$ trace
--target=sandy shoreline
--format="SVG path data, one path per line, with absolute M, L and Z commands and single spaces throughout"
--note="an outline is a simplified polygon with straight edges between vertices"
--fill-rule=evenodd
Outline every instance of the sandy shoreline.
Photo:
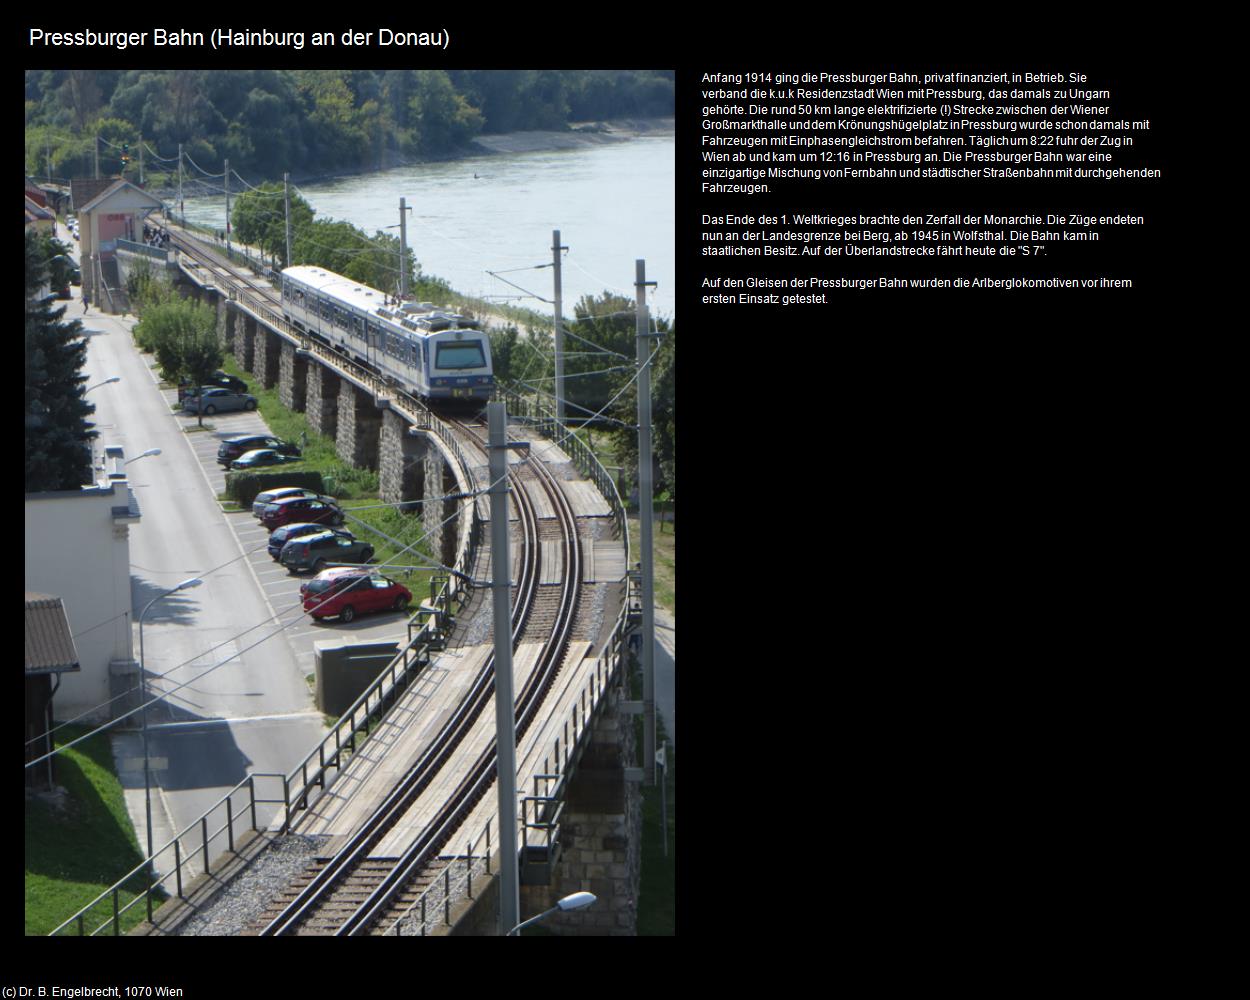
M 601 122 L 574 123 L 565 131 L 530 131 L 476 137 L 470 144 L 485 154 L 511 153 L 580 148 L 623 141 L 641 137 L 674 134 L 675 118 L 656 119 L 626 119 Z

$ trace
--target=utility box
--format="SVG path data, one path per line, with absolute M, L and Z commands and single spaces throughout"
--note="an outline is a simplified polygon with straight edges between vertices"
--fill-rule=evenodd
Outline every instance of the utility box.
M 316 705 L 321 712 L 336 717 L 342 715 L 393 660 L 399 652 L 399 644 L 395 642 L 379 642 L 359 643 L 340 640 L 315 642 Z

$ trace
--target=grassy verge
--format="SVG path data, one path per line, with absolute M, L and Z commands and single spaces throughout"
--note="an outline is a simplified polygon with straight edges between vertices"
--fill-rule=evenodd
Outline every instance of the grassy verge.
M 25 934 L 46 935 L 144 860 L 125 806 L 122 788 L 117 778 L 108 734 L 100 734 L 56 756 L 55 781 L 68 792 L 58 807 L 38 797 L 27 800 L 25 811 Z M 111 901 L 107 900 L 89 915 L 86 926 L 88 932 L 111 916 Z M 122 916 L 123 933 L 146 917 L 146 909 L 141 903 Z M 58 732 L 58 744 L 71 742 L 89 730 L 82 726 L 67 726 Z M 143 891 L 141 878 L 120 894 L 121 907 Z
M 227 354 L 222 365 L 223 371 L 241 378 L 249 384 L 249 393 L 258 400 L 258 411 L 273 434 L 282 439 L 299 443 L 306 440 L 306 444 L 301 445 L 303 461 L 282 467 L 291 471 L 316 470 L 334 481 L 333 493 L 340 498 L 347 499 L 377 496 L 378 478 L 376 473 L 353 468 L 338 457 L 334 438 L 315 432 L 310 426 L 305 414 L 289 410 L 281 402 L 277 385 L 267 389 L 261 388 L 255 377 L 240 368 L 232 354 Z
M 665 801 L 661 801 L 661 786 L 643 787 L 643 812 L 640 885 L 637 920 L 637 935 L 642 936 L 670 936 L 675 934 L 676 884 L 675 874 L 676 854 L 675 750 L 671 745 L 667 748 L 664 775 Z M 643 720 L 639 717 L 634 720 L 637 743 L 641 749 L 644 739 Z M 657 747 L 662 746 L 666 736 L 662 720 L 657 715 L 656 724 Z M 642 682 L 640 674 L 635 673 L 631 682 L 635 689 L 635 697 L 641 698 Z M 667 830 L 662 821 L 665 812 L 667 821 Z
M 386 575 L 401 582 L 412 591 L 414 605 L 428 598 L 431 570 L 411 570 L 406 567 L 431 565 L 420 507 L 407 511 L 380 506 L 378 473 L 353 468 L 338 457 L 333 438 L 316 432 L 310 427 L 305 414 L 289 410 L 280 401 L 277 385 L 267 390 L 252 384 L 253 376 L 239 368 L 233 355 L 226 355 L 222 369 L 249 382 L 249 392 L 257 398 L 259 412 L 271 432 L 284 440 L 307 443 L 302 445 L 302 461 L 281 467 L 293 471 L 315 470 L 321 473 L 328 492 L 335 496 L 349 515 L 344 527 L 373 546 L 375 553 L 372 561 Z M 408 544 L 416 544 L 416 549 L 400 552 Z

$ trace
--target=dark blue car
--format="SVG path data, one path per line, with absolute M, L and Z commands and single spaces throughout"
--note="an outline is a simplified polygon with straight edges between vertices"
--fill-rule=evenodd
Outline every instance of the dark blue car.
M 351 532 L 338 529 L 329 529 L 325 524 L 307 523 L 296 523 L 275 529 L 270 535 L 268 545 L 268 552 L 275 561 L 280 561 L 281 551 L 286 543 L 296 538 L 313 533 L 322 533 L 333 530 L 338 534 L 350 539 L 354 538 Z

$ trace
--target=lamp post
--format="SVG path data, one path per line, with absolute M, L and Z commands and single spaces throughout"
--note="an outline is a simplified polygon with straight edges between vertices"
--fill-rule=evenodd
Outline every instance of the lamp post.
M 536 923 L 557 912 L 567 912 L 582 909 L 594 903 L 597 898 L 593 893 L 582 891 L 564 897 L 553 907 L 517 925 L 505 936 L 518 936 L 521 929 Z
M 142 737 L 144 764 L 147 855 L 149 862 L 153 856 L 153 843 L 152 816 L 150 798 L 150 766 L 148 740 L 146 691 L 146 676 L 144 654 L 143 629 L 144 618 L 153 605 L 159 601 L 179 591 L 199 586 L 204 581 L 200 578 L 191 578 L 180 583 L 173 588 L 159 595 L 147 604 L 140 615 L 139 624 L 140 659 L 140 696 L 143 702 L 142 715 Z
M 121 377 L 116 375 L 105 379 L 88 387 L 84 390 L 84 394 L 93 390 L 94 389 L 107 384 L 116 383 L 121 381 Z
M 151 448 L 129 460 L 124 463 L 124 466 L 128 465 L 145 457 L 154 456 L 161 454 L 161 448 Z M 174 589 L 181 589 L 186 586 L 191 585 L 197 585 L 203 581 L 197 580 L 193 583 L 185 582 Z

